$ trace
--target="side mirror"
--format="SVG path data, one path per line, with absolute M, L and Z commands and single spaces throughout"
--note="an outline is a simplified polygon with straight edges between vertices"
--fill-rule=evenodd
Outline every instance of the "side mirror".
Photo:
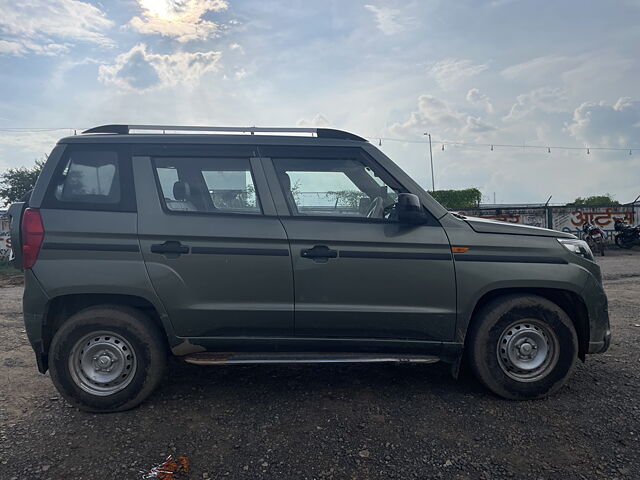
M 406 193 L 399 193 L 396 209 L 398 220 L 403 223 L 416 224 L 426 223 L 427 217 L 423 208 L 417 195 Z

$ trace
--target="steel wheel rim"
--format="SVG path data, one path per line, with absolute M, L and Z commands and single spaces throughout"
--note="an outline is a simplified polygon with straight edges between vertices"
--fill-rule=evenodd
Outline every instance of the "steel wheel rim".
M 111 395 L 127 387 L 134 377 L 137 365 L 135 352 L 130 343 L 121 336 L 109 331 L 99 331 L 87 335 L 75 343 L 69 357 L 69 369 L 72 378 L 76 385 L 87 393 L 98 396 L 106 396 Z
M 503 372 L 512 379 L 522 382 L 533 382 L 543 378 L 556 366 L 559 355 L 559 342 L 555 333 L 544 323 L 531 319 L 525 319 L 514 322 L 503 331 L 497 344 L 497 354 L 498 362 Z

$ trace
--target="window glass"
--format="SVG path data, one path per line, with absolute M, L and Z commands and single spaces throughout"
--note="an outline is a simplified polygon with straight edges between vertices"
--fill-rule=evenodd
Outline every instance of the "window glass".
M 360 161 L 348 159 L 343 160 L 309 159 L 298 160 L 286 159 L 275 159 L 274 163 L 283 191 L 292 211 L 295 215 L 316 216 L 332 216 L 370 218 L 384 220 L 394 220 L 394 212 L 398 190 L 391 187 Z
M 175 182 L 179 181 L 177 170 L 175 167 L 167 167 L 165 168 L 157 168 L 157 172 L 158 176 L 165 199 L 175 201 L 176 199 L 173 192 L 173 186 Z
M 250 168 L 249 159 L 221 158 L 156 158 L 155 166 L 161 191 L 167 208 L 172 211 L 259 214 L 261 211 Z
M 71 153 L 54 192 L 55 197 L 58 201 L 67 202 L 114 204 L 120 202 L 120 185 L 118 173 L 118 154 L 113 151 L 92 151 L 85 150 Z

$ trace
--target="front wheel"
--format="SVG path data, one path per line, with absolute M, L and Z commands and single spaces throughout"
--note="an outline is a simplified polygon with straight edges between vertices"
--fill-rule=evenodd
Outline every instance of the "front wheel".
M 50 349 L 50 372 L 53 383 L 67 401 L 85 411 L 100 412 L 122 411 L 135 407 L 151 394 L 163 377 L 167 354 L 163 337 L 151 320 L 141 312 L 131 308 L 115 306 L 99 306 L 85 309 L 71 316 L 55 334 Z
M 555 392 L 563 386 L 573 370 L 578 352 L 578 340 L 573 324 L 565 312 L 553 302 L 535 295 L 509 295 L 494 300 L 481 309 L 474 318 L 467 342 L 469 362 L 479 380 L 491 391 L 504 398 L 518 400 L 541 398 Z

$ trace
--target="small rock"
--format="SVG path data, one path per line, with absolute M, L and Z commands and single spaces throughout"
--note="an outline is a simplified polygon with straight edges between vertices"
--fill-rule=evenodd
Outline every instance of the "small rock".
M 369 451 L 365 449 L 358 452 L 358 455 L 363 458 L 368 458 L 370 456 L 370 452 Z
M 448 467 L 452 465 L 452 462 L 448 459 L 447 459 L 444 465 L 446 467 Z
M 50 465 L 45 465 L 41 467 L 41 470 L 44 472 L 48 471 L 51 467 Z

